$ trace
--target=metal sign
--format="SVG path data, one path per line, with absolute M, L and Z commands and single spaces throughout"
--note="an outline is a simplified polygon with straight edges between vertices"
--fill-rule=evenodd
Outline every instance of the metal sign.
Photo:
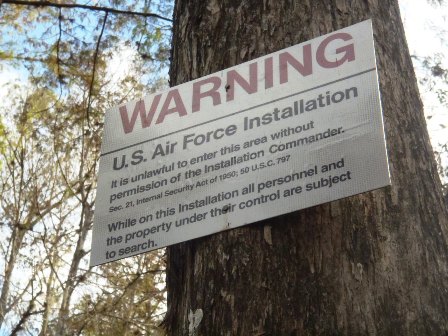
M 341 30 L 143 98 L 112 109 L 106 115 L 92 241 L 91 265 L 96 265 L 251 223 L 264 219 L 382 187 L 390 183 L 379 94 L 371 24 L 369 20 Z

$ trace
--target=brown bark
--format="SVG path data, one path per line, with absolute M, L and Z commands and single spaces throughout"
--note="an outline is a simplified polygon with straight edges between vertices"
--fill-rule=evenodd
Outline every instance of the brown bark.
M 420 99 L 396 0 L 346 0 L 290 1 L 178 0 L 175 6 L 171 76 L 171 84 L 176 85 L 350 25 L 372 17 L 373 24 L 391 170 L 392 186 L 264 221 L 241 228 L 169 247 L 167 279 L 168 293 L 168 312 L 165 322 L 169 335 L 446 335 L 448 331 L 448 235 L 447 212 L 442 199 L 440 184 L 428 137 Z M 270 229 L 272 244 L 264 236 Z M 194 312 L 200 323 L 192 323 Z

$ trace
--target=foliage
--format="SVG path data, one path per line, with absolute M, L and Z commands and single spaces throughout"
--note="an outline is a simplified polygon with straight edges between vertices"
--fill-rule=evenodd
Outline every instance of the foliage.
M 153 335 L 164 308 L 163 259 L 159 253 L 150 253 L 92 269 L 88 267 L 90 230 L 92 223 L 96 185 L 96 172 L 100 151 L 103 117 L 108 108 L 166 85 L 166 68 L 169 56 L 170 22 L 149 16 L 118 14 L 108 11 L 74 8 L 20 6 L 5 0 L 0 6 L 0 70 L 12 68 L 29 82 L 26 86 L 5 85 L 1 88 L 0 123 L 0 189 L 2 194 L 0 208 L 1 255 L 0 260 L 0 332 L 20 333 L 25 331 L 33 335 L 126 335 Z M 128 12 L 148 13 L 153 12 L 166 17 L 171 15 L 172 5 L 166 2 L 109 0 L 101 2 L 102 6 Z M 67 0 L 54 3 L 71 4 Z
M 423 60 L 422 64 L 425 69 L 427 69 L 428 74 L 421 80 L 421 84 L 436 95 L 437 98 L 440 105 L 444 107 L 445 111 L 448 109 L 448 70 L 444 67 L 445 62 L 444 55 L 439 54 L 432 57 L 427 57 Z M 441 177 L 443 185 L 443 192 L 448 200 L 448 142 L 445 138 L 445 142 L 439 142 L 435 151 L 436 160 L 438 165 L 439 174 Z M 448 126 L 447 122 L 439 123 L 440 130 L 446 130 Z M 428 119 L 431 119 L 433 116 L 429 114 Z
M 434 118 L 441 121 L 437 123 L 437 131 L 441 132 L 445 132 L 448 127 L 446 121 L 448 105 L 448 71 L 445 66 L 446 62 L 445 56 L 441 54 L 437 54 L 432 56 L 428 56 L 423 58 L 416 58 L 424 72 L 424 76 L 421 77 L 420 84 L 424 90 L 432 94 L 441 108 L 438 112 L 427 111 L 427 118 L 430 122 Z M 444 195 L 448 196 L 448 143 L 447 139 L 442 139 L 433 144 L 435 149 L 434 152 L 438 168 L 439 175 L 441 178 Z M 441 114 L 446 115 L 443 119 Z
M 163 262 L 157 252 L 151 252 L 137 257 L 116 262 L 105 268 L 102 276 L 105 282 L 100 288 L 101 292 L 97 295 L 85 294 L 75 306 L 73 318 L 68 326 L 75 335 L 82 331 L 86 335 L 151 335 L 157 332 L 161 319 L 162 313 L 161 306 L 165 301 L 163 280 Z

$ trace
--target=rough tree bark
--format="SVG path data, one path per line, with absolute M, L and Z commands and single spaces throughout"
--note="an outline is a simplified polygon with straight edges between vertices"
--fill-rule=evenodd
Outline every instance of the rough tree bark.
M 448 236 L 447 211 L 443 204 L 439 180 L 428 137 L 420 99 L 396 0 L 318 0 L 314 1 L 236 0 L 178 0 L 175 5 L 171 78 L 171 84 L 176 85 L 350 25 L 369 18 L 373 19 L 374 32 L 393 186 L 256 223 L 252 225 L 181 244 L 168 248 L 168 312 L 165 322 L 169 335 L 446 335 L 448 331 Z M 268 244 L 262 233 L 269 226 L 272 231 L 272 245 Z

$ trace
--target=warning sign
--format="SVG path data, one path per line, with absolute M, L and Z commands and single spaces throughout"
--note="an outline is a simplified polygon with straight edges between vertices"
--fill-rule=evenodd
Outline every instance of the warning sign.
M 111 109 L 106 116 L 94 222 L 91 264 L 96 265 L 251 223 L 264 219 L 382 187 L 390 184 L 374 51 L 371 21 L 366 21 L 347 28 L 222 71 Z

